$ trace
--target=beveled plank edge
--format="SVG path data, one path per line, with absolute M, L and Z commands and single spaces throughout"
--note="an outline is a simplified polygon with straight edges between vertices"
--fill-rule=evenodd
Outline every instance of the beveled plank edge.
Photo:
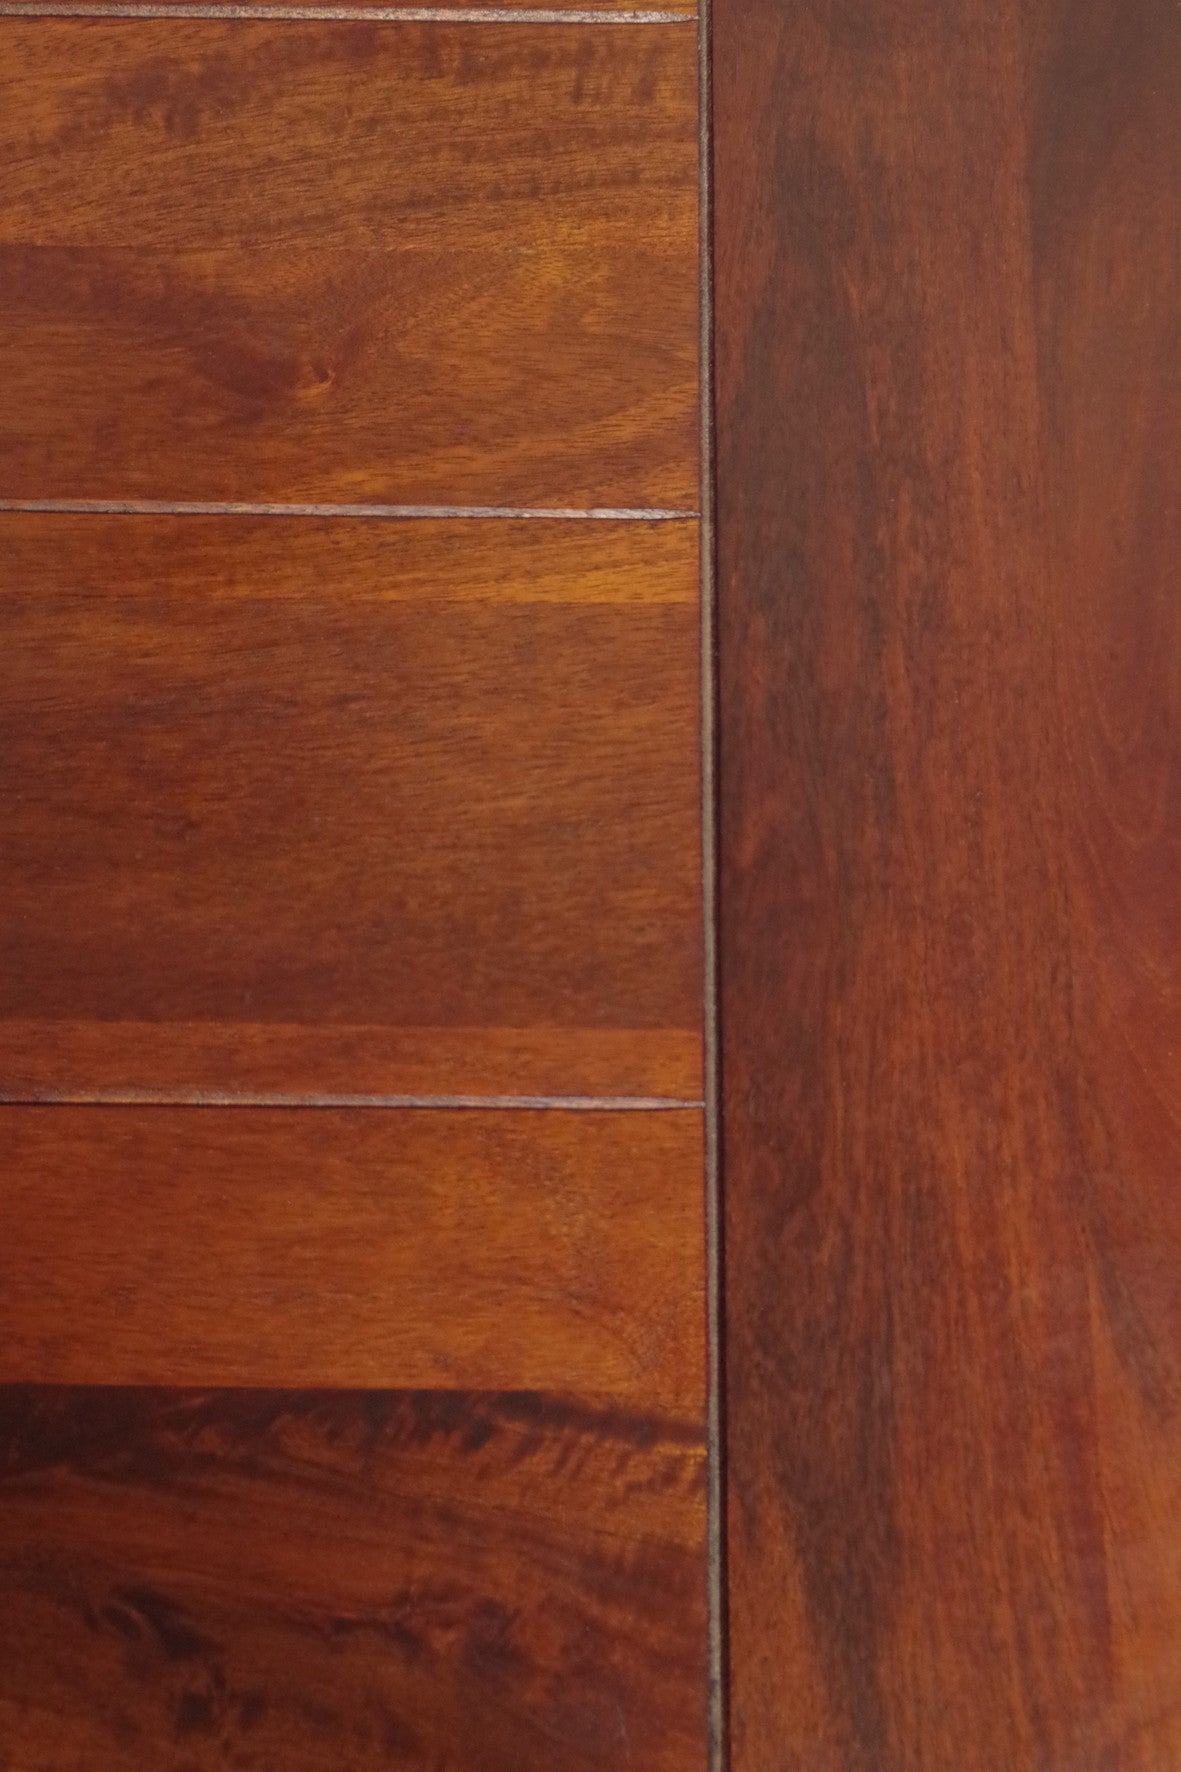
M 150 500 L 24 500 L 0 499 L 0 514 L 228 516 L 365 519 L 400 521 L 461 519 L 666 522 L 699 520 L 696 510 L 635 507 L 593 507 L 577 508 L 318 503 L 238 503 Z M 0 0 L 0 16 L 33 16 L 30 7 L 15 7 Z
M 217 1108 L 374 1109 L 600 1112 L 669 1112 L 704 1109 L 705 1100 L 678 1097 L 503 1095 L 405 1095 L 391 1094 L 188 1090 L 161 1091 L 128 1089 L 37 1091 L 6 1091 L 0 1086 L 0 1106 L 57 1107 L 77 1106 Z
M 289 21 L 396 22 L 465 24 L 513 24 L 640 25 L 696 23 L 696 12 L 645 10 L 613 11 L 588 9 L 570 10 L 535 8 L 455 8 L 356 6 L 290 6 L 259 4 L 161 4 L 87 0 L 0 0 L 0 17 L 128 19 L 253 19 Z
M 718 924 L 720 846 L 718 753 L 720 725 L 717 654 L 717 599 L 714 518 L 716 499 L 714 397 L 712 46 L 712 0 L 700 0 L 698 31 L 699 502 L 701 510 L 698 555 L 699 572 L 702 921 L 703 1089 L 706 1345 L 706 1452 L 707 1772 L 725 1772 L 729 1763 L 728 1634 L 726 1543 L 725 1355 L 720 1140 L 720 1070 L 721 1054 Z

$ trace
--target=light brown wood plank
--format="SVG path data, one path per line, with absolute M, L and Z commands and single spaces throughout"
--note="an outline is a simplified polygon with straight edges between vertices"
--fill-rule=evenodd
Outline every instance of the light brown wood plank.
M 695 525 L 620 523 L 371 523 L 265 519 L 7 516 L 0 516 L 0 829 L 0 1095 L 81 1096 L 96 1091 L 700 1096 L 700 899 Z
M 79 514 L 0 512 L 0 581 L 6 594 L 37 595 L 50 605 L 74 598 L 151 600 L 162 594 L 236 603 L 253 598 L 307 604 L 327 597 L 361 603 L 532 604 L 632 606 L 661 603 L 695 606 L 698 598 L 698 526 L 694 521 L 654 522 L 469 519 L 366 520 L 268 516 Z
M 703 1381 L 702 1123 L 698 1111 L 610 1113 L 23 1107 L 0 1108 L 0 1380 L 55 1383 L 230 1384 L 575 1389 L 665 1410 L 700 1410 Z
M 0 22 L 0 496 L 692 508 L 697 505 L 696 43 L 691 27 L 366 24 L 228 21 L 22 21 Z
M 240 9 L 241 17 L 249 16 L 249 7 L 302 12 L 323 9 L 369 12 L 386 20 L 399 11 L 419 10 L 410 0 L 362 0 L 3 0 L 3 9 L 27 8 L 28 15 L 48 17 L 100 17 L 103 5 L 125 6 L 130 17 L 153 18 L 162 7 L 183 18 L 185 11 L 219 6 Z M 695 0 L 654 0 L 650 6 L 637 0 L 552 0 L 509 0 L 507 7 L 502 0 L 444 0 L 444 5 L 427 10 L 497 14 L 537 12 L 605 15 L 644 14 L 634 22 L 637 28 L 651 27 L 652 15 L 676 14 L 688 21 L 696 17 Z M 490 17 L 485 22 L 492 24 L 501 21 Z
M 33 1103 L 126 1100 L 256 1100 L 297 1103 L 318 1098 L 581 1098 L 585 1100 L 701 1101 L 703 1060 L 701 1030 L 563 1028 L 311 1026 L 233 1022 L 0 1021 L 0 1101 Z
M 222 1772 L 231 1766 L 289 1772 L 400 1767 L 415 1772 L 705 1772 L 704 1459 L 699 1423 L 540 1395 L 84 1391 L 0 1389 L 0 1756 L 16 1772 Z
M 551 13 L 636 14 L 677 14 L 688 20 L 696 16 L 695 0 L 652 0 L 651 5 L 637 0 L 551 0 L 490 0 L 444 0 L 443 7 L 429 10 L 496 13 L 541 11 Z M 141 9 L 175 8 L 179 18 L 186 10 L 224 3 L 230 6 L 273 5 L 285 12 L 333 8 L 344 10 L 370 10 L 375 14 L 397 14 L 400 0 L 343 0 L 110 0 L 115 4 L 127 5 L 133 15 Z M 101 7 L 107 0 L 23 0 L 35 14 L 46 16 L 87 16 L 87 6 Z M 401 10 L 417 10 L 410 0 L 401 0 Z M 649 24 L 648 17 L 636 20 L 639 29 Z M 500 22 L 489 18 L 488 23 Z

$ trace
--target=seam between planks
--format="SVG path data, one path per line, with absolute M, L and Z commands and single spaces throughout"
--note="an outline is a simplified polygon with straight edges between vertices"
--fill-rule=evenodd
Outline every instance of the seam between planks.
M 301 518 L 338 518 L 398 521 L 437 519 L 479 519 L 672 522 L 697 520 L 699 513 L 693 510 L 635 507 L 598 507 L 576 508 L 375 504 L 202 502 L 157 500 L 28 500 L 0 499 L 0 513 L 105 515 L 254 516 Z
M 704 1100 L 669 1097 L 524 1095 L 410 1095 L 406 1094 L 180 1090 L 160 1091 L 134 1089 L 39 1091 L 6 1091 L 0 1088 L 0 1105 L 38 1107 L 100 1106 L 319 1109 L 396 1109 L 457 1111 L 665 1112 L 703 1110 Z
M 707 1488 L 706 1504 L 707 1610 L 707 1753 L 709 1772 L 726 1772 L 729 1763 L 727 1665 L 726 1490 L 724 1415 L 724 1321 L 720 1066 L 721 1062 L 718 924 L 718 749 L 720 729 L 717 700 L 717 598 L 714 547 L 714 514 L 716 493 L 713 382 L 714 321 L 712 263 L 713 226 L 711 32 L 712 0 L 701 0 L 698 30 L 698 171 L 699 195 L 698 284 L 699 288 L 701 735 L 704 1085 L 704 1191 L 706 1270 L 707 1387 L 706 1402 Z

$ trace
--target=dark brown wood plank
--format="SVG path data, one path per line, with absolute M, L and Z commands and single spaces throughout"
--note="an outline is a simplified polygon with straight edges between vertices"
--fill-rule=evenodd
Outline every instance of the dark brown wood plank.
M 715 23 L 723 1046 L 733 1772 L 1159 1771 L 1181 1765 L 1181 1044 L 1181 687 L 1178 189 L 1181 185 L 1181 15 L 1168 0 L 852 7 L 718 0 Z
M 704 1772 L 704 1460 L 699 1423 L 540 1395 L 10 1390 L 0 1392 L 0 1738 L 5 1764 L 30 1772 L 102 1767 L 103 1772 L 204 1772 L 236 1766 L 299 1772 L 395 1766 L 432 1772 Z
M 700 1112 L 479 1112 L 25 1107 L 0 1108 L 0 1381 L 567 1389 L 612 1396 L 635 1406 L 701 1413 L 703 1378 L 702 1136 Z
M 700 1096 L 700 910 L 696 525 L 691 523 L 382 522 L 0 514 L 0 1093 L 17 1100 L 122 1093 Z
M 0 497 L 694 508 L 697 501 L 696 42 L 689 26 L 373 24 L 236 20 L 90 21 L 0 19 Z

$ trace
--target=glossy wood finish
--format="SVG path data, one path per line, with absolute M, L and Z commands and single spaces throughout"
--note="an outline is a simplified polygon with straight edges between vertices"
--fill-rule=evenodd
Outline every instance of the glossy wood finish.
M 0 1380 L 21 1382 L 428 1386 L 579 1390 L 700 1418 L 704 1380 L 701 1116 L 696 1112 L 479 1112 L 10 1107 L 0 1110 L 0 1146 L 5 1228 L 0 1250 Z
M 731 1692 L 734 1772 L 1162 1771 L 1181 1765 L 1181 1075 L 1178 1071 L 1181 814 L 1179 263 L 1181 16 L 1169 1 L 875 6 L 720 0 L 714 11 L 724 1088 Z
M 699 1103 L 703 1085 L 701 1030 L 537 1027 L 529 1029 L 459 1026 L 450 1028 L 288 1024 L 233 1021 L 173 1022 L 0 1020 L 0 1103 L 136 1103 L 292 1105 L 333 1103 L 378 1106 L 406 1104 L 527 1106 L 541 1100 L 640 1104 Z
M 623 23 L 600 23 L 17 18 L 0 14 L 0 1121 L 0 1767 L 5 1772 L 705 1772 L 707 1756 L 706 1378 L 698 551 L 696 32 L 685 0 L 676 25 Z
M 82 1766 L 120 1772 L 202 1772 L 245 1766 L 285 1772 L 401 1767 L 423 1772 L 597 1772 L 699 1772 L 704 1721 L 703 1451 L 695 1425 L 618 1408 L 525 1394 L 56 1391 L 10 1389 L 0 1395 L 0 1753 L 15 1772 L 60 1772 Z
M 693 523 L 402 522 L 0 515 L 0 828 L 0 1092 L 13 1100 L 97 1093 L 619 1095 L 701 1097 L 697 565 Z
M 692 20 L 696 15 L 693 0 L 659 0 L 659 4 L 640 6 L 637 0 L 546 0 L 545 6 L 534 6 L 530 0 L 511 0 L 507 6 L 498 0 L 450 0 L 450 4 L 433 10 L 447 11 L 503 13 L 541 11 L 549 13 L 590 13 L 610 18 L 612 14 L 641 14 L 639 26 L 650 28 L 650 22 L 643 14 L 673 14 Z M 363 11 L 368 4 L 375 13 L 399 12 L 397 1 L 392 5 L 384 4 L 384 0 L 256 0 L 263 8 L 269 3 L 279 5 L 285 12 L 336 6 L 359 6 Z M 176 7 L 179 14 L 184 7 L 200 7 L 206 0 L 146 0 L 152 6 Z M 67 11 L 73 3 L 83 8 L 89 0 L 56 0 Z M 55 0 L 41 0 L 47 15 L 52 15 Z M 416 10 L 405 0 L 400 10 Z M 138 0 L 125 0 L 133 12 Z M 30 4 L 37 5 L 39 0 L 30 0 Z
M 0 433 L 0 497 L 695 508 L 697 503 L 696 40 L 691 26 L 356 24 L 234 20 L 92 21 L 0 19 L 0 379 L 6 390 Z
M 234 9 L 256 7 L 265 12 L 269 6 L 282 13 L 324 10 L 369 12 L 376 17 L 418 10 L 406 0 L 391 5 L 382 0 L 0 0 L 0 14 L 23 6 L 31 16 L 95 17 L 104 4 L 123 6 L 130 17 L 150 18 L 162 8 L 182 18 L 186 12 L 224 4 Z M 449 0 L 449 4 L 427 10 L 442 11 L 444 23 L 448 12 L 504 14 L 532 12 L 594 14 L 609 20 L 613 14 L 640 15 L 635 22 L 641 29 L 662 21 L 658 15 L 677 15 L 689 21 L 697 16 L 693 0 L 662 0 L 651 6 L 640 6 L 637 0 L 546 0 L 545 6 L 533 5 L 531 0 L 518 0 L 506 6 L 499 0 Z M 497 23 L 492 18 L 472 22 Z M 621 26 L 633 20 L 616 20 Z

